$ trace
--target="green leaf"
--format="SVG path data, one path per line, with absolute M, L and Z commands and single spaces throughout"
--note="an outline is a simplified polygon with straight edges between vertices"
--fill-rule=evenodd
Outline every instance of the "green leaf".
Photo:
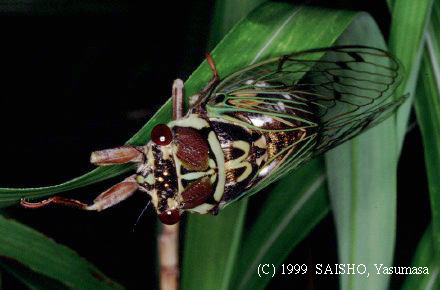
M 0 267 L 20 281 L 28 288 L 32 290 L 48 290 L 52 289 L 56 290 L 65 289 L 69 289 L 68 287 L 62 284 L 57 281 L 36 273 L 32 271 L 21 265 L 17 265 L 16 263 L 11 263 L 0 259 Z
M 57 243 L 38 232 L 11 219 L 6 218 L 0 215 L 0 256 L 7 259 L 9 261 L 13 261 L 26 266 L 31 270 L 58 281 L 68 287 L 74 289 L 121 289 L 121 286 L 108 278 L 94 266 L 89 262 L 70 249 Z
M 432 225 L 430 225 L 425 232 L 417 247 L 411 266 L 414 267 L 422 267 L 422 271 L 427 266 L 429 274 L 417 274 L 407 275 L 402 290 L 429 290 L 440 289 L 440 267 L 439 260 L 435 258 L 432 254 L 434 252 L 435 242 L 432 235 Z
M 258 6 L 266 0 L 248 0 L 239 2 L 231 0 L 219 0 L 215 1 L 214 14 L 212 18 L 212 21 L 209 44 L 213 49 L 236 23 L 243 18 L 252 10 Z
M 381 124 L 349 142 L 345 143 L 326 154 L 327 171 L 330 195 L 337 233 L 339 254 L 339 264 L 362 264 L 373 267 L 373 263 L 392 264 L 395 235 L 397 146 L 395 138 L 395 127 L 392 117 Z M 354 42 L 360 44 L 383 48 L 385 48 L 385 44 L 377 25 L 369 18 L 363 18 L 365 20 L 354 23 L 341 38 L 338 43 L 345 44 Z M 341 289 L 386 289 L 389 281 L 389 275 L 377 275 L 371 270 L 368 275 L 339 275 Z
M 325 183 L 324 161 L 321 157 L 310 162 L 284 178 L 275 185 L 261 210 L 253 221 L 251 228 L 246 234 L 234 270 L 235 278 L 234 283 L 237 289 L 265 289 L 271 278 L 270 274 L 258 277 L 258 264 L 270 263 L 278 267 L 294 248 L 329 211 L 329 205 Z
M 348 143 L 344 144 L 327 155 L 329 183 L 338 236 L 340 263 L 351 263 L 371 265 L 375 263 L 392 264 L 395 235 L 396 201 L 396 166 L 398 153 L 401 147 L 406 129 L 410 106 L 409 101 L 399 111 L 394 123 L 390 120 Z M 415 1 L 398 0 L 395 4 L 392 15 L 392 25 L 390 41 L 390 49 L 402 62 L 407 72 L 403 85 L 397 91 L 397 95 L 414 91 L 427 15 L 429 17 L 432 1 Z M 345 275 L 341 277 L 341 289 L 386 289 L 390 276 L 370 274 L 370 277 L 358 275 Z M 360 31 L 350 36 L 350 42 L 357 38 L 361 44 L 369 36 L 379 35 L 378 31 L 374 33 L 367 33 Z M 384 45 L 379 43 L 375 46 Z
M 192 215 L 188 218 L 188 222 L 185 235 L 184 248 L 182 284 L 182 289 L 230 289 L 233 264 L 235 262 L 245 216 L 247 203 L 238 202 L 223 210 L 217 217 L 210 216 Z
M 432 215 L 432 237 L 434 241 L 431 251 L 428 255 L 440 260 L 440 183 L 438 178 L 440 154 L 440 41 L 437 29 L 440 24 L 440 5 L 438 1 L 426 1 L 414 2 L 401 0 L 396 3 L 393 13 L 395 19 L 393 24 L 394 30 L 394 39 L 396 54 L 400 54 L 409 65 L 410 73 L 408 77 L 407 89 L 413 93 L 417 83 L 417 90 L 415 100 L 415 105 L 417 120 L 421 129 L 424 148 L 425 161 L 428 178 Z M 422 60 L 420 63 L 420 56 L 423 45 L 420 43 L 425 39 L 425 47 Z M 406 35 L 416 35 L 416 43 Z M 418 68 L 422 64 L 420 71 L 420 78 L 417 82 Z M 432 12 L 431 20 L 427 29 L 428 19 Z M 416 289 L 411 286 L 404 289 Z M 407 280 L 416 281 L 416 278 Z M 415 255 L 418 256 L 419 249 Z
M 120 166 L 101 167 L 94 170 L 79 177 L 73 179 L 61 184 L 52 186 L 33 188 L 0 188 L 0 208 L 9 206 L 17 203 L 22 198 L 34 199 L 56 194 L 57 193 L 63 192 L 86 186 L 103 180 L 108 179 L 126 172 L 130 170 L 132 167 L 128 165 L 124 165 Z
M 439 177 L 440 167 L 440 36 L 435 33 L 435 29 L 440 23 L 440 5 L 437 1 L 434 5 L 433 13 L 429 29 L 426 35 L 426 46 L 424 52 L 422 66 L 420 73 L 415 100 L 415 105 L 417 120 L 421 130 L 424 148 L 425 161 L 428 178 L 432 217 L 432 226 L 435 254 L 440 260 L 440 181 Z
M 399 108 L 396 118 L 398 149 L 399 153 L 403 144 L 403 140 L 407 130 L 407 124 L 414 94 L 423 50 L 424 41 L 424 36 L 431 13 L 431 8 L 434 0 L 422 0 L 418 1 L 406 0 L 394 0 L 392 8 L 392 20 L 389 44 L 389 49 L 402 63 L 406 71 L 406 75 L 403 81 L 403 85 L 397 90 L 396 95 L 401 95 L 406 93 L 410 93 L 410 100 L 408 101 Z

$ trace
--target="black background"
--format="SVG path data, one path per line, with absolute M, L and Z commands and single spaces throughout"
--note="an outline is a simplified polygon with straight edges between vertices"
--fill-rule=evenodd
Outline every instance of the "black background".
M 157 1 L 153 4 L 147 1 L 133 1 L 124 3 L 83 1 L 37 1 L 0 5 L 1 44 L 0 49 L 0 96 L 1 164 L 0 187 L 31 187 L 57 184 L 95 168 L 88 163 L 90 151 L 121 145 L 137 131 L 170 95 L 171 82 L 178 77 L 186 79 L 204 58 L 213 6 L 210 1 L 175 2 Z M 95 264 L 108 276 L 130 289 L 156 287 L 157 272 L 155 268 L 156 218 L 151 209 L 144 217 L 133 234 L 132 227 L 149 198 L 143 194 L 137 194 L 133 198 L 102 213 L 84 212 L 56 207 L 39 210 L 25 210 L 15 206 L 5 212 L 60 242 L 72 248 Z M 409 265 L 417 243 L 430 220 L 429 204 L 420 132 L 412 117 L 413 128 L 407 136 L 398 169 L 398 189 L 397 236 L 395 265 Z M 328 215 L 298 247 L 286 262 L 317 264 L 337 263 L 336 240 L 332 216 Z M 283 285 L 297 285 L 297 289 L 337 289 L 337 275 L 280 276 L 272 280 L 269 289 L 278 289 Z M 367 4 L 355 6 L 344 1 L 327 1 L 330 6 L 369 11 L 376 18 L 384 33 L 388 34 L 390 18 L 384 1 L 371 1 Z M 117 178 L 71 192 L 65 195 L 90 202 L 98 194 L 123 178 Z M 3 276 L 4 289 L 16 288 L 19 284 L 13 277 Z M 264 204 L 266 191 L 252 200 L 254 206 Z M 391 289 L 397 289 L 404 278 L 393 276 Z

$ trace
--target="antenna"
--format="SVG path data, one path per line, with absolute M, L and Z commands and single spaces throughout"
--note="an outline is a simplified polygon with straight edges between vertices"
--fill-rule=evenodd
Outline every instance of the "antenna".
M 147 204 L 143 209 L 137 219 L 133 227 L 133 233 L 134 233 L 137 226 L 140 220 L 144 213 L 147 209 L 149 206 L 151 202 L 151 200 L 149 200 Z

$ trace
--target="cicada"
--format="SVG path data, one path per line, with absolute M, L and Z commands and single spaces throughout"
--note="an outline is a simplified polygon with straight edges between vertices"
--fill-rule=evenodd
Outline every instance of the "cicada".
M 22 206 L 36 208 L 52 203 L 99 211 L 121 202 L 138 190 L 145 192 L 149 195 L 160 220 L 167 225 L 177 223 L 184 211 L 217 214 L 220 209 L 234 201 L 259 191 L 312 158 L 352 138 L 386 118 L 404 101 L 405 97 L 391 98 L 402 77 L 401 67 L 396 59 L 384 50 L 362 46 L 337 46 L 297 52 L 269 59 L 236 72 L 223 79 L 219 77 L 212 58 L 207 58 L 213 72 L 213 78 L 200 93 L 190 98 L 190 109 L 183 115 L 183 83 L 179 78 L 174 82 L 172 90 L 173 114 L 170 123 L 156 125 L 151 132 L 151 141 L 142 146 L 127 145 L 111 149 L 96 151 L 91 154 L 91 162 L 101 166 L 133 162 L 137 163 L 136 173 L 102 193 L 89 205 L 79 201 L 60 197 L 53 197 L 40 202 L 21 201 Z

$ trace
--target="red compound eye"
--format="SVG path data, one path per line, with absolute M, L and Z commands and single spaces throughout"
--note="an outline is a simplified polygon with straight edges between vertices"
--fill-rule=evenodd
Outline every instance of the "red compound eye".
M 167 210 L 159 214 L 159 219 L 160 219 L 162 223 L 169 225 L 175 224 L 175 223 L 179 222 L 180 218 L 180 214 L 179 209 L 176 208 L 176 209 Z
M 153 129 L 151 133 L 151 137 L 152 141 L 158 145 L 166 145 L 170 144 L 173 138 L 171 130 L 167 125 L 163 124 L 157 124 Z

